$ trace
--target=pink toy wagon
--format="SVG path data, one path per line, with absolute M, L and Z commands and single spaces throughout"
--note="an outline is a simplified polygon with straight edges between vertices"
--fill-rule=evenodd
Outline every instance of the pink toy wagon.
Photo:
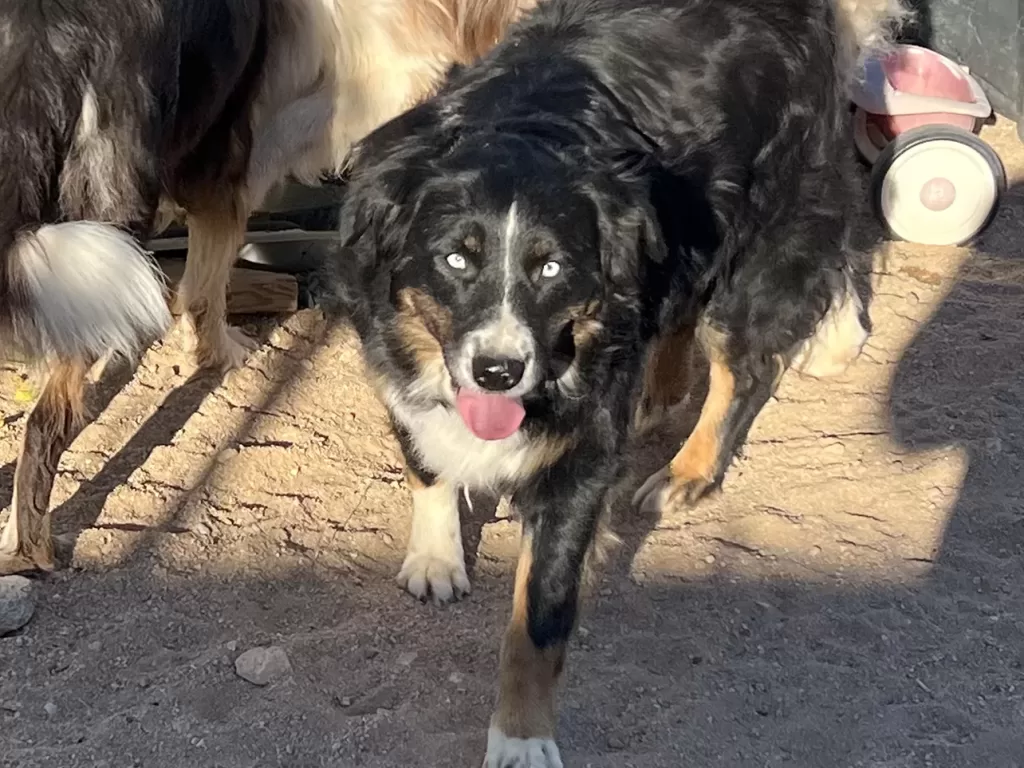
M 981 87 L 962 66 L 935 52 L 915 45 L 901 45 L 889 55 L 868 60 L 854 89 L 854 137 L 858 153 L 872 166 L 871 192 L 874 211 L 893 237 L 907 241 L 935 245 L 958 245 L 970 241 L 992 221 L 1006 187 L 1005 170 L 996 152 L 976 135 L 993 111 Z

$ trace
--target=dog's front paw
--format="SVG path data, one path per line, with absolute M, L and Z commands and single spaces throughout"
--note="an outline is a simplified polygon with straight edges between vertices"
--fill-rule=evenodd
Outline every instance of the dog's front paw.
M 399 585 L 421 600 L 425 600 L 431 595 L 436 604 L 446 603 L 470 593 L 470 584 L 464 562 L 442 559 L 429 554 L 408 553 L 397 579 Z
M 555 740 L 548 738 L 512 738 L 507 736 L 499 729 L 492 726 L 488 732 L 487 752 L 483 764 L 483 768 L 564 768 Z

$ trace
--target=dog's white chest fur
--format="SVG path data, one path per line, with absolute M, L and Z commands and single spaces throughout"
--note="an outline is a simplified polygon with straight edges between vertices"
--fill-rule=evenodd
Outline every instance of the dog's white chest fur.
M 470 488 L 493 487 L 522 476 L 533 463 L 534 451 L 528 439 L 520 431 L 502 440 L 491 441 L 483 440 L 472 434 L 455 411 L 440 405 L 426 411 L 411 408 L 391 398 L 390 402 L 395 419 L 407 429 L 412 438 L 416 453 L 426 468 L 452 484 L 463 485 Z

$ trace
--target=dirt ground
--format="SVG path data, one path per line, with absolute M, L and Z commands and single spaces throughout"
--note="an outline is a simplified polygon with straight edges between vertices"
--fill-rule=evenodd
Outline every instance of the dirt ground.
M 765 767 L 839 768 L 1024 767 L 1024 322 L 1024 192 L 1012 188 L 996 222 L 974 250 L 879 244 L 870 273 L 874 333 L 863 356 L 842 378 L 824 383 L 789 375 L 758 421 L 720 496 L 660 520 L 640 519 L 622 504 L 614 520 L 622 542 L 592 591 L 570 658 L 559 723 L 563 756 L 572 768 Z M 74 542 L 69 566 L 39 581 L 37 615 L 22 632 L 0 640 L 0 766 L 7 768 L 479 767 L 493 694 L 498 644 L 508 611 L 517 528 L 501 512 L 464 521 L 474 593 L 453 607 L 422 605 L 395 586 L 409 523 L 409 497 L 383 413 L 362 377 L 359 351 L 347 329 L 329 327 L 316 311 L 305 311 L 284 321 L 258 324 L 266 342 L 247 367 L 224 382 L 188 381 L 188 359 L 172 342 L 151 351 L 133 379 L 107 403 L 65 456 L 53 499 L 57 529 Z M 7 503 L 26 406 L 13 397 L 18 371 L 0 369 L 0 509 Z M 294 668 L 291 677 L 261 689 L 236 676 L 233 659 L 248 647 L 282 645 Z M 667 459 L 686 419 L 639 444 L 633 458 L 638 477 Z M 1004 122 L 984 134 L 1001 152 L 1013 182 L 1024 183 L 1024 149 Z M 862 229 L 876 243 L 880 232 L 866 215 Z

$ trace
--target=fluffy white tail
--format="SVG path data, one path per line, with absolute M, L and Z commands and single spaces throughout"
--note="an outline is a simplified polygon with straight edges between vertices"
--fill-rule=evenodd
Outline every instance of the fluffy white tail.
M 837 11 L 837 24 L 840 37 L 840 47 L 845 66 L 849 66 L 851 72 L 856 62 L 867 55 L 884 50 L 890 46 L 903 25 L 910 20 L 912 13 L 901 0 L 834 0 Z
M 94 360 L 111 351 L 131 359 L 167 330 L 171 321 L 163 278 L 152 259 L 131 236 L 112 226 L 94 222 L 70 222 L 44 226 L 31 233 L 20 233 L 7 253 L 0 256 L 6 263 L 0 266 L 7 279 L 0 284 L 0 358 L 9 355 L 8 343 L 16 354 L 35 360 L 51 357 L 67 360 Z

